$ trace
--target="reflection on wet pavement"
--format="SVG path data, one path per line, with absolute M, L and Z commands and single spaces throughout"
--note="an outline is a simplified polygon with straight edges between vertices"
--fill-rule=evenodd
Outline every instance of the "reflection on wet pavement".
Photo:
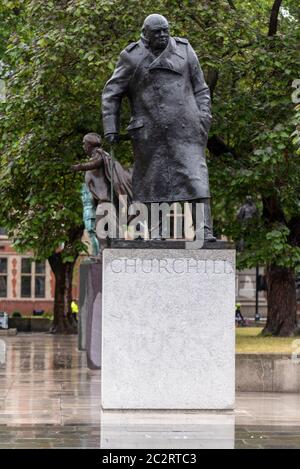
M 100 440 L 102 448 L 234 448 L 300 448 L 300 394 L 240 393 L 237 397 L 235 411 L 222 413 L 194 412 L 106 412 L 100 413 L 100 371 L 87 369 L 85 353 L 77 351 L 77 336 L 54 336 L 46 334 L 21 334 L 11 337 L 1 337 L 0 344 L 0 448 L 99 448 Z
M 18 336 L 1 338 L 6 344 L 6 361 L 0 366 L 0 448 L 49 448 L 74 447 L 99 448 L 100 430 L 100 372 L 86 369 L 86 363 L 85 352 L 77 352 L 77 336 L 54 336 L 46 334 L 19 334 Z

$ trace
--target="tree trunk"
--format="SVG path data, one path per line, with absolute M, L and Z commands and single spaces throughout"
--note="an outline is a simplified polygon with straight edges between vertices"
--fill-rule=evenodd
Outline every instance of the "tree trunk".
M 270 17 L 269 26 L 268 36 L 270 36 L 271 37 L 276 35 L 277 34 L 278 22 L 278 18 L 279 12 L 282 2 L 282 0 L 274 0 L 274 2 L 272 8 Z
M 63 263 L 61 253 L 54 253 L 54 254 L 48 258 L 50 265 L 55 276 L 55 289 L 54 310 L 53 333 L 60 334 L 73 334 L 77 333 L 77 324 L 72 315 L 71 309 L 72 293 L 72 284 L 73 272 L 76 259 L 72 262 L 67 262 Z
M 277 266 L 273 264 L 269 264 L 266 269 L 267 291 L 268 310 L 266 327 L 262 331 L 262 335 L 270 335 L 284 337 L 293 336 L 297 330 L 297 324 L 296 320 L 297 308 L 296 296 L 295 275 L 294 270 L 289 268 Z

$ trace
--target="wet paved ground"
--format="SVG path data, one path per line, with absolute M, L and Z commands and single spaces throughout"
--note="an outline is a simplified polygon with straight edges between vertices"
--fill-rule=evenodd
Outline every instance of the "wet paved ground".
M 235 411 L 226 413 L 186 412 L 106 412 L 100 415 L 100 372 L 87 370 L 84 352 L 77 352 L 77 337 L 62 337 L 45 334 L 20 334 L 14 337 L 0 337 L 0 448 L 99 448 L 101 439 L 101 447 L 110 448 L 202 448 L 210 447 L 219 448 L 300 448 L 300 395 L 292 394 L 241 393 L 237 397 Z

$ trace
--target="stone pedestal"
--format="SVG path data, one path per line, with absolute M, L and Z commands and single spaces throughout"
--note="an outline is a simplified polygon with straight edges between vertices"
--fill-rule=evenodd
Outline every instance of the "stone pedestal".
M 235 381 L 234 369 L 235 365 L 235 251 L 231 249 L 217 249 L 194 250 L 176 249 L 104 249 L 103 256 L 102 359 L 102 409 L 232 409 L 234 405 Z
M 92 264 L 89 274 L 89 282 L 88 289 L 89 305 L 87 319 L 86 349 L 87 355 L 87 364 L 90 369 L 99 369 L 101 366 L 101 326 L 102 304 L 102 268 L 101 257 L 99 256 L 94 264 Z
M 87 356 L 87 364 L 90 369 L 99 369 L 101 365 L 101 321 L 102 299 L 102 269 L 101 256 L 92 257 L 87 261 L 83 262 L 80 266 L 80 286 L 79 309 L 79 323 L 78 346 L 79 350 L 86 350 Z
M 90 265 L 92 261 L 89 258 L 80 263 L 79 272 L 79 282 L 80 286 L 79 291 L 79 304 L 78 327 L 78 350 L 82 351 L 86 350 L 86 327 L 88 307 L 88 281 Z

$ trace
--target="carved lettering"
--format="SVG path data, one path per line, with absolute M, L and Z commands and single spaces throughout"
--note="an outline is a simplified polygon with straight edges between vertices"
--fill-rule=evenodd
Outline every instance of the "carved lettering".
M 195 272 L 199 273 L 198 268 L 198 261 L 194 259 L 187 259 L 187 273 Z
M 159 266 L 158 264 L 158 270 L 160 274 L 162 270 L 164 270 L 168 273 L 170 273 L 170 270 L 168 268 L 168 263 L 167 259 L 159 259 L 158 262 Z
M 185 270 L 184 259 L 175 259 L 174 258 L 172 268 L 173 266 L 173 271 L 178 274 L 186 273 L 185 272 Z
M 217 274 L 221 274 L 224 273 L 225 265 L 225 264 L 224 260 L 215 260 L 214 263 L 214 268 L 213 273 Z
M 144 259 L 142 262 L 142 267 L 141 265 L 142 271 L 142 272 L 148 274 L 153 272 L 153 259 Z
M 233 267 L 231 263 L 232 262 L 226 261 L 224 261 L 224 273 L 229 274 L 233 273 Z
M 137 259 L 125 259 L 125 272 L 128 273 L 136 273 L 136 267 Z
M 221 259 L 206 259 L 183 258 L 171 259 L 167 258 L 157 259 L 119 258 L 121 259 L 113 259 L 110 264 L 110 268 L 113 273 L 137 274 L 141 273 L 146 274 L 154 273 L 163 274 L 175 274 L 179 275 L 186 274 L 199 274 L 214 275 L 233 274 L 233 267 L 231 262 Z
M 113 259 L 111 262 L 111 271 L 115 273 L 121 273 L 122 271 L 122 260 L 120 259 Z

